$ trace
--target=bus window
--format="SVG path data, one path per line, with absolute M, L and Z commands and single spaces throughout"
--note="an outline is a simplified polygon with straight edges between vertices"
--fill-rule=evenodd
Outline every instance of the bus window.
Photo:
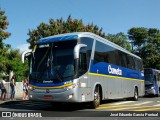
M 86 71 L 87 73 L 87 67 L 88 69 L 87 65 L 88 67 L 87 62 L 87 54 L 85 48 L 81 48 L 80 52 L 79 63 L 79 74 L 81 75 L 85 73 Z
M 135 62 L 132 56 L 128 55 L 128 68 L 133 69 L 135 69 Z
M 121 63 L 122 67 L 126 67 L 127 69 L 127 55 L 124 53 L 120 51 L 119 52 L 119 53 L 122 58 L 121 59 Z
M 103 42 L 96 41 L 96 44 L 94 58 L 94 64 L 98 63 L 99 62 L 106 62 L 111 64 L 115 64 L 116 66 L 116 62 L 117 63 L 115 58 L 118 56 L 118 51 L 116 54 L 116 49 L 107 45 L 102 43 Z
M 101 43 L 102 42 L 96 41 L 96 44 L 94 58 L 94 64 L 98 63 L 99 62 L 105 62 L 105 59 L 109 58 L 106 56 L 105 58 L 105 49 L 106 45 Z
M 81 75 L 87 72 L 89 68 L 90 61 L 91 55 L 93 44 L 93 39 L 92 38 L 82 37 L 80 40 L 80 44 L 84 44 L 88 46 L 84 48 L 81 48 L 80 50 L 79 65 L 79 75 Z

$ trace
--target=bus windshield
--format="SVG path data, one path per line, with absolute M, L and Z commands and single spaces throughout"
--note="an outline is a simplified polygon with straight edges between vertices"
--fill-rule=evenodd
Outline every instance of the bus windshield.
M 154 84 L 155 81 L 154 78 L 153 74 L 146 74 L 144 75 L 145 79 L 145 84 Z
M 37 47 L 33 55 L 32 60 L 31 68 L 30 81 L 35 82 L 41 83 L 50 82 L 56 83 L 65 81 L 71 79 L 69 80 L 73 79 L 73 78 L 75 74 L 75 64 L 73 51 L 76 44 L 77 44 L 77 40 L 69 40 L 67 41 L 63 41 L 46 44 L 41 45 L 37 45 Z

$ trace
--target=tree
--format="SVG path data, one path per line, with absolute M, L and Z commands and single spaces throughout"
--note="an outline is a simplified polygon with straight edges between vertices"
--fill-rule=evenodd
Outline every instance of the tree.
M 131 46 L 129 42 L 127 41 L 128 39 L 127 35 L 123 34 L 125 33 L 119 32 L 121 33 L 113 34 L 108 34 L 105 38 L 111 41 L 111 42 L 115 42 L 113 43 L 117 44 L 123 48 L 129 51 L 131 51 Z
M 5 72 L 7 69 L 7 63 L 8 61 L 6 59 L 6 55 L 8 52 L 9 47 L 10 49 L 10 45 L 5 45 L 3 41 L 4 40 L 10 36 L 11 34 L 11 33 L 4 31 L 6 30 L 8 25 L 9 25 L 9 22 L 7 20 L 7 16 L 5 15 L 5 11 L 4 11 L 0 9 L 0 62 L 1 60 L 0 65 L 0 72 Z
M 130 40 L 132 40 L 134 44 L 133 48 L 134 48 L 133 50 L 135 54 L 136 54 L 142 58 L 144 63 L 144 67 L 149 67 L 153 68 L 160 69 L 160 60 L 159 62 L 160 58 L 160 30 L 155 28 L 131 28 L 128 32 Z
M 30 43 L 30 48 L 32 49 L 34 46 L 37 40 L 38 40 L 45 37 L 59 34 L 75 32 L 91 32 L 103 37 L 105 37 L 105 35 L 102 31 L 102 28 L 98 29 L 100 28 L 98 26 L 93 24 L 94 23 L 90 24 L 84 25 L 82 20 L 74 19 L 72 20 L 71 16 L 69 16 L 65 22 L 62 18 L 56 20 L 52 19 L 49 20 L 49 24 L 44 23 L 40 23 L 40 25 L 36 28 L 38 29 L 33 30 L 29 30 L 28 34 L 29 36 L 29 40 L 28 38 L 27 42 Z
M 4 45 L 3 40 L 4 40 L 10 36 L 11 34 L 11 33 L 4 31 L 6 30 L 8 25 L 9 25 L 9 22 L 7 20 L 7 16 L 5 15 L 5 11 L 4 11 L 0 9 L 0 52 L 1 54 L 3 47 L 4 49 Z
M 148 33 L 147 28 L 139 27 L 141 28 L 131 28 L 128 32 L 128 36 L 131 41 L 131 43 L 132 43 L 134 47 L 134 51 L 141 49 L 141 46 L 142 48 L 144 43 L 145 43 L 148 36 Z
M 5 42 L 3 41 L 11 35 L 11 33 L 7 32 L 6 31 L 7 27 L 9 24 L 9 22 L 7 20 L 7 16 L 5 15 L 5 11 L 2 11 L 0 8 L 0 73 L 3 73 L 8 74 L 12 71 L 14 71 L 15 74 L 16 72 L 17 81 L 21 81 L 23 78 L 24 80 L 24 78 L 26 74 L 25 74 L 28 70 L 27 63 L 23 65 L 22 64 L 20 60 L 21 56 L 19 51 L 17 50 L 13 50 L 11 49 L 11 45 L 3 43 Z
M 17 81 L 21 81 L 25 79 L 23 78 L 25 78 L 29 75 L 27 74 L 28 72 L 28 66 L 27 61 L 23 64 L 22 65 L 21 59 L 21 55 L 19 51 L 20 50 L 10 50 L 10 52 L 7 56 L 8 63 L 7 66 L 7 73 L 11 72 L 9 71 L 14 71 L 14 72 L 16 75 L 16 79 Z

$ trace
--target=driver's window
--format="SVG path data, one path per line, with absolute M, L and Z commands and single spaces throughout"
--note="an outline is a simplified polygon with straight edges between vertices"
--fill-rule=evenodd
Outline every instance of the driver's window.
M 80 37 L 80 44 L 84 44 L 87 45 L 87 46 L 80 49 L 79 60 L 79 75 L 81 75 L 87 72 L 88 71 L 90 62 L 92 49 L 93 43 L 94 40 L 91 38 L 86 37 L 82 37 L 81 39 Z
M 86 72 L 87 72 L 88 65 L 87 64 L 87 58 L 86 49 L 85 48 L 81 48 L 80 52 L 79 61 L 79 72 L 82 74 Z

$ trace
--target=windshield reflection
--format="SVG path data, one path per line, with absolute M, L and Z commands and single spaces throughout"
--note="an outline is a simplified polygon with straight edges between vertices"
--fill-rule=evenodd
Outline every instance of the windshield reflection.
M 154 80 L 155 82 L 153 74 L 145 74 L 144 78 L 145 76 L 145 84 L 154 84 Z
M 76 44 L 77 44 L 77 40 L 67 40 L 69 41 L 64 41 L 52 43 L 47 45 L 38 45 L 32 58 L 32 70 L 30 76 L 30 80 L 33 82 L 37 82 L 42 83 L 47 82 L 51 82 L 55 83 L 65 81 L 73 78 L 75 74 L 75 64 L 73 51 Z

